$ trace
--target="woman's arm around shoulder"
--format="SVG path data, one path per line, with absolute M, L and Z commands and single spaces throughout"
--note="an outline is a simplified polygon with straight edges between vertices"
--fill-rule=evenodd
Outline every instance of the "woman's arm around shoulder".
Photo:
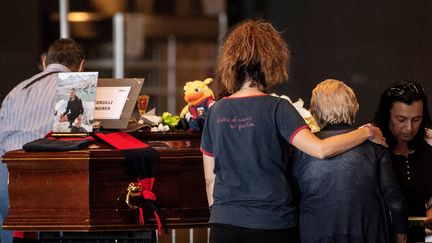
M 373 142 L 384 146 L 388 146 L 387 145 L 381 131 L 376 126 L 368 125 L 347 133 L 334 136 L 323 139 L 319 138 L 308 129 L 303 129 L 296 134 L 292 141 L 292 143 L 295 147 L 309 155 L 322 159 L 331 157 L 340 154 L 349 150 L 357 146 L 362 143 L 368 139 Z

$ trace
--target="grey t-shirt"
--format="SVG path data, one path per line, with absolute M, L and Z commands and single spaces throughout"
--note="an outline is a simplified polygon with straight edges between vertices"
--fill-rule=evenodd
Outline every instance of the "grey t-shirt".
M 262 229 L 277 229 L 294 227 L 296 223 L 296 215 L 293 203 L 288 168 L 288 147 L 297 132 L 307 127 L 303 119 L 289 102 L 281 98 L 265 95 L 236 98 L 226 97 L 215 103 L 209 110 L 203 131 L 201 143 L 201 150 L 204 154 L 215 157 L 215 167 L 214 171 L 216 175 L 214 191 L 214 203 L 211 208 L 210 223 L 226 224 L 249 228 Z

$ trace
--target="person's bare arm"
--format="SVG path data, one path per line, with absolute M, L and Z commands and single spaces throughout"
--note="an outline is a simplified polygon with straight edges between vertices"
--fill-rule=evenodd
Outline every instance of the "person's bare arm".
M 406 234 L 404 234 L 396 233 L 396 243 L 405 243 L 407 242 L 407 238 Z
M 426 219 L 424 220 L 424 224 L 427 230 L 432 231 L 432 207 L 430 208 L 426 211 Z M 431 198 L 430 202 L 432 200 Z
M 203 154 L 203 159 L 204 171 L 206 188 L 206 192 L 207 196 L 208 204 L 210 206 L 212 205 L 214 200 L 213 197 L 213 193 L 215 178 L 214 170 L 215 162 L 213 157 Z
M 323 139 L 321 139 L 316 136 L 308 129 L 303 129 L 296 134 L 292 142 L 293 145 L 300 150 L 310 155 L 321 159 L 331 157 L 342 153 L 347 151 L 364 142 L 365 140 L 370 139 L 372 142 L 386 146 L 385 140 L 381 132 L 378 128 L 369 125 L 368 127 L 364 126 L 360 128 L 350 132 L 343 134 Z

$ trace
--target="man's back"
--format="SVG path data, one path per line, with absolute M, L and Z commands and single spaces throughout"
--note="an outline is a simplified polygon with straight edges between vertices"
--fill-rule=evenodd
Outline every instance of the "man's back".
M 0 110 L 0 157 L 6 152 L 12 150 L 21 149 L 24 144 L 33 140 L 44 137 L 53 128 L 55 107 L 55 98 L 59 72 L 82 71 L 85 56 L 82 48 L 73 39 L 60 39 L 53 42 L 49 48 L 46 57 L 43 61 L 44 71 L 21 83 L 14 88 L 4 100 Z M 6 165 L 0 162 L 0 243 L 12 243 L 12 233 L 1 229 L 5 217 L 6 217 L 9 206 L 8 189 L 8 173 Z
M 59 72 L 69 72 L 69 69 L 59 64 L 52 64 L 44 71 L 21 83 L 12 90 L 5 99 L 0 110 L 0 145 L 3 152 L 22 148 L 22 145 L 28 142 L 42 137 L 52 129 L 54 118 L 54 106 L 58 75 Z M 46 75 L 44 74 L 50 74 L 28 86 L 26 85 L 39 77 Z

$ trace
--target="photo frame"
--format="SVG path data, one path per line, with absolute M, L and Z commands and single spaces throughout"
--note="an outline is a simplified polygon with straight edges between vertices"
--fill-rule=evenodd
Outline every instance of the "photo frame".
M 93 124 L 93 114 L 96 95 L 96 90 L 98 79 L 98 72 L 66 72 L 57 74 L 59 79 L 57 89 L 55 101 L 55 110 L 53 126 L 53 134 L 87 134 L 88 132 L 92 132 Z
M 94 111 L 94 120 L 93 127 L 96 129 L 126 129 L 128 126 L 130 118 L 135 107 L 138 96 L 139 95 L 145 78 L 125 78 L 123 79 L 99 79 L 96 91 L 96 97 Z

